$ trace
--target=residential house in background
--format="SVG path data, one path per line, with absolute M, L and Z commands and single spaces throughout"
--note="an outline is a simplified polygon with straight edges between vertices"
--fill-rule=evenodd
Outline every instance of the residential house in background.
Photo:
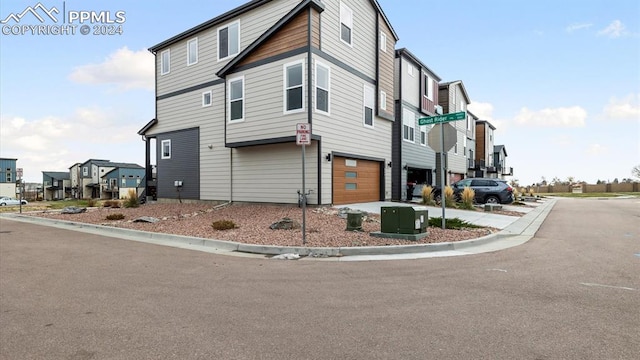
M 466 177 L 475 177 L 476 173 L 476 167 L 477 165 L 475 160 L 476 148 L 476 122 L 480 119 L 471 112 L 467 110 L 466 125 L 466 142 L 464 146 L 467 160 L 467 172 Z
M 82 199 L 83 197 L 82 171 L 82 163 L 76 163 L 69 168 L 69 173 L 71 192 L 71 197 L 75 199 Z
M 421 61 L 405 48 L 395 50 L 395 79 L 396 87 L 394 97 L 396 104 L 396 120 L 393 124 L 392 135 L 392 200 L 407 200 L 407 191 L 421 184 L 434 185 L 433 175 L 436 170 L 435 152 L 427 145 L 427 135 L 434 125 L 418 126 L 418 119 L 422 117 L 435 116 L 438 103 L 438 93 L 440 77 Z
M 493 163 L 490 169 L 492 170 L 489 174 L 490 177 L 495 177 L 503 179 L 507 176 L 513 176 L 513 167 L 507 167 L 506 159 L 507 155 L 506 147 L 503 145 L 495 145 L 493 152 Z
M 477 120 L 475 125 L 476 129 L 476 143 L 475 150 L 476 148 L 474 165 L 475 177 L 488 177 L 488 167 L 492 167 L 494 163 L 494 132 L 496 129 L 491 123 L 485 120 Z M 494 173 L 495 173 L 495 169 L 489 169 Z
M 72 193 L 71 188 L 70 174 L 67 172 L 63 172 L 43 171 L 43 188 L 42 186 L 43 194 L 43 198 L 45 201 L 56 200 L 62 200 L 71 196 Z
M 448 185 L 462 179 L 466 176 L 468 167 L 466 150 L 467 146 L 467 130 L 469 122 L 468 116 L 465 120 L 452 121 L 447 124 L 455 128 L 457 135 L 456 145 L 445 154 L 445 162 L 448 173 L 446 180 Z M 468 104 L 471 102 L 463 83 L 460 79 L 455 81 L 442 83 L 439 86 L 439 93 L 438 100 L 439 104 L 443 109 L 443 114 L 462 112 L 466 112 Z M 439 162 L 439 153 L 436 158 L 438 168 L 440 167 Z
M 115 169 L 128 169 L 132 171 L 124 170 L 118 175 L 124 175 L 128 177 L 130 175 L 137 176 L 139 169 L 144 169 L 140 165 L 129 163 L 125 163 L 111 162 L 110 160 L 96 159 L 90 159 L 79 165 L 77 163 L 70 168 L 71 173 L 79 169 L 80 173 L 78 184 L 79 190 L 79 196 L 82 198 L 112 198 L 112 191 L 106 191 L 107 184 L 103 177 Z M 140 178 L 140 182 L 144 181 Z
M 0 158 L 0 196 L 16 197 L 16 191 L 17 169 L 16 167 L 17 159 L 13 158 Z
M 122 199 L 127 198 L 129 194 L 129 191 L 134 191 L 137 197 L 141 190 L 145 173 L 145 168 L 136 164 L 124 164 L 126 165 L 117 167 L 102 176 L 102 191 L 101 198 Z
M 152 179 L 151 149 L 156 148 L 157 181 L 149 180 L 147 192 L 156 192 L 159 199 L 189 199 L 198 200 L 297 203 L 296 190 L 302 189 L 302 158 L 300 146 L 296 145 L 296 128 L 299 123 L 310 124 L 310 144 L 305 147 L 306 187 L 312 191 L 309 198 L 311 204 L 334 204 L 391 199 L 391 144 L 394 115 L 394 61 L 397 36 L 376 0 L 321 1 L 317 0 L 253 0 L 149 48 L 156 58 L 156 116 L 138 132 L 146 139 L 146 178 Z

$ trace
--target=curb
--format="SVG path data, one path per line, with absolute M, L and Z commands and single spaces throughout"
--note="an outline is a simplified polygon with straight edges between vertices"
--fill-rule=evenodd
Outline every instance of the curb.
M 301 256 L 320 257 L 362 256 L 381 255 L 413 254 L 449 251 L 456 251 L 478 247 L 511 237 L 521 237 L 520 241 L 511 245 L 506 245 L 501 248 L 505 248 L 521 244 L 533 237 L 544 220 L 553 207 L 557 199 L 550 199 L 499 232 L 482 237 L 463 241 L 426 244 L 356 247 L 342 247 L 320 248 L 298 246 L 294 247 L 289 247 L 247 244 L 229 241 L 210 239 L 126 229 L 54 219 L 47 219 L 20 214 L 8 213 L 0 214 L 0 217 L 11 220 L 25 222 L 71 230 L 154 244 L 171 246 L 224 254 L 240 253 L 269 256 L 294 253 Z

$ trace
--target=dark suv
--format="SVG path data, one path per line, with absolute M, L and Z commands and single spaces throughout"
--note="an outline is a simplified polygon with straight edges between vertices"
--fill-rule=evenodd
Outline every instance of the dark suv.
M 479 203 L 487 203 L 508 204 L 513 202 L 513 188 L 507 184 L 506 180 L 489 178 L 466 178 L 451 185 L 454 191 L 454 196 L 458 202 L 460 199 L 465 187 L 469 187 L 474 190 L 475 194 L 474 202 Z M 439 203 L 440 197 L 440 189 L 434 189 L 434 197 Z

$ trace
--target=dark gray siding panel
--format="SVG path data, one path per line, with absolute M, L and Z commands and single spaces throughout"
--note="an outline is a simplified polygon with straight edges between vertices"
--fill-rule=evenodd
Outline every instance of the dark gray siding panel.
M 199 128 L 181 130 L 157 135 L 157 160 L 158 198 L 178 199 L 178 193 L 174 184 L 175 181 L 182 181 L 183 185 L 180 191 L 179 195 L 181 199 L 200 199 L 199 136 Z M 163 140 L 171 140 L 171 159 L 161 159 L 161 145 Z

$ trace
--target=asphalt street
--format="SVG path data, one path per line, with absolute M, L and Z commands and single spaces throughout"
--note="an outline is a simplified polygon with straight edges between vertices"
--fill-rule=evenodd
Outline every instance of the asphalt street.
M 608 200 L 564 199 L 557 202 L 533 239 L 521 245 L 500 251 L 464 256 L 391 261 L 342 262 L 292 261 L 234 257 L 142 243 L 14 221 L 0 219 L 0 359 L 637 359 L 640 349 L 640 201 L 636 198 Z

